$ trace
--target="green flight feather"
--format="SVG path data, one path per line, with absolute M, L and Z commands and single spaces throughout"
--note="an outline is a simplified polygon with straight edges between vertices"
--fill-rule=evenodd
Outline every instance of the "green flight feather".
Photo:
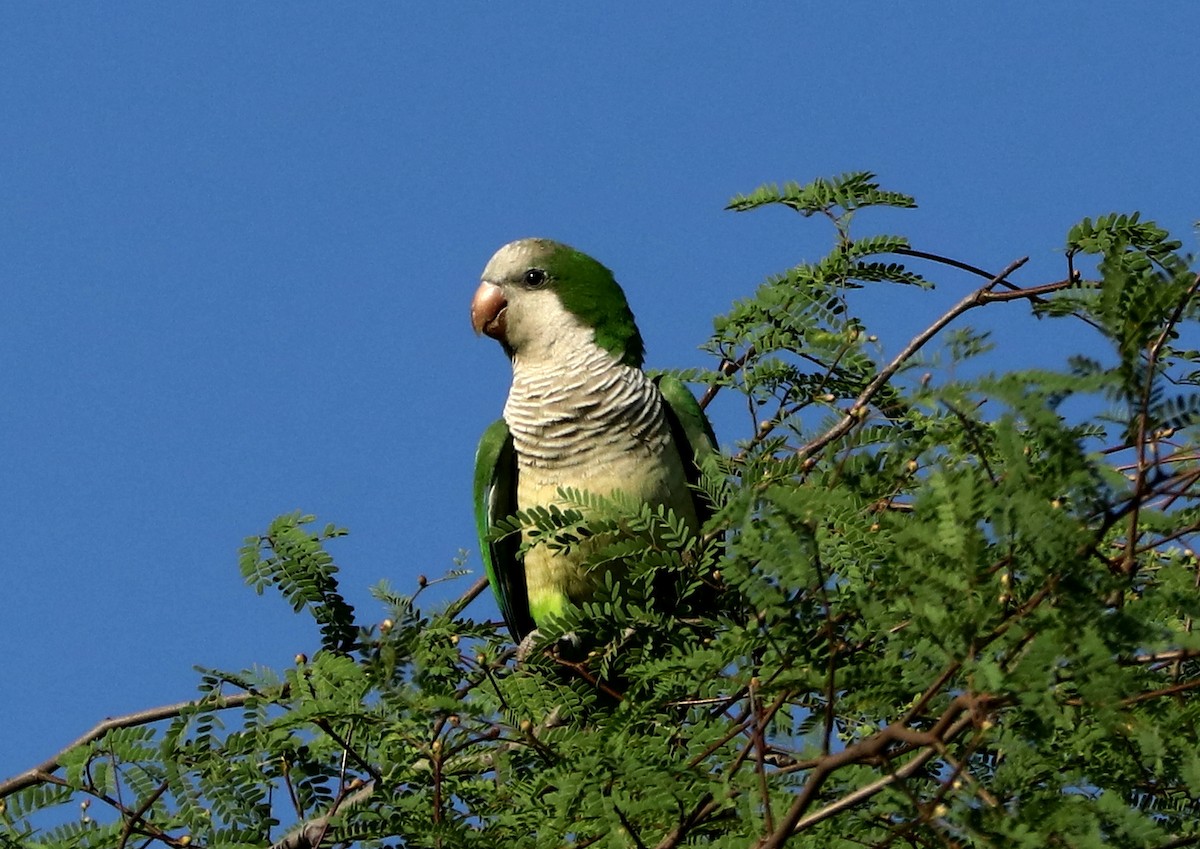
M 718 452 L 715 435 L 710 422 L 693 394 L 682 381 L 670 374 L 662 374 L 654 380 L 665 403 L 664 408 L 673 439 L 682 460 L 688 483 L 692 486 L 698 485 L 704 460 Z M 693 492 L 697 515 L 702 524 L 712 515 L 712 506 L 702 494 Z
M 517 461 L 512 438 L 504 419 L 499 419 L 488 427 L 480 441 L 476 455 L 474 482 L 475 519 L 481 554 L 487 576 L 505 622 L 515 640 L 519 642 L 535 628 L 529 609 L 524 567 L 519 554 L 520 538 L 515 534 L 497 541 L 490 540 L 489 531 L 495 522 L 509 517 L 517 511 Z

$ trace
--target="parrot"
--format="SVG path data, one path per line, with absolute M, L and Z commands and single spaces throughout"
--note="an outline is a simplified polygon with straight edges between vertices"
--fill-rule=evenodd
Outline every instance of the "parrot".
M 516 642 L 525 646 L 547 619 L 590 601 L 603 581 L 603 570 L 587 568 L 587 545 L 555 550 L 538 540 L 524 552 L 515 532 L 496 541 L 488 532 L 497 521 L 534 507 L 564 506 L 559 489 L 570 488 L 601 496 L 624 496 L 629 502 L 669 508 L 696 533 L 713 508 L 697 486 L 701 461 L 717 452 L 713 429 L 698 402 L 682 381 L 668 374 L 652 379 L 643 372 L 644 344 L 624 293 L 611 271 L 592 257 L 565 244 L 545 238 L 527 238 L 501 246 L 486 265 L 470 308 L 473 330 L 498 341 L 512 366 L 512 379 L 502 416 L 484 431 L 476 453 L 473 491 L 476 523 L 485 570 L 506 625 Z

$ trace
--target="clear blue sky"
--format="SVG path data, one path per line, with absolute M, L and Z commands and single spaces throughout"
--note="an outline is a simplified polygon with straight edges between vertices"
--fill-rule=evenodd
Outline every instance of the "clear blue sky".
M 302 507 L 353 532 L 335 547 L 346 592 L 364 615 L 377 615 L 366 588 L 385 576 L 401 589 L 449 569 L 459 548 L 474 548 L 468 490 L 475 438 L 503 405 L 509 369 L 498 345 L 470 334 L 467 306 L 485 261 L 502 242 L 532 234 L 559 238 L 600 257 L 626 286 L 655 366 L 698 366 L 711 318 L 769 274 L 822 251 L 829 235 L 823 225 L 775 210 L 739 216 L 721 210 L 731 195 L 767 182 L 873 169 L 888 187 L 916 194 L 921 209 L 862 222 L 908 233 L 918 246 L 995 268 L 1029 253 L 1028 283 L 1059 278 L 1064 232 L 1083 215 L 1139 208 L 1194 245 L 1193 221 L 1200 217 L 1200 104 L 1196 56 L 1200 5 L 1189 3 L 764 3 L 754 4 L 6 3 L 0 6 L 0 604 L 0 778 L 33 765 L 103 717 L 193 696 L 196 665 L 281 667 L 318 644 L 310 621 L 240 585 L 236 548 L 277 514 Z M 927 317 L 963 280 L 876 329 L 884 335 Z M 1025 358 L 1054 357 L 1053 338 L 1019 345 Z M 471 612 L 495 616 L 488 598 Z

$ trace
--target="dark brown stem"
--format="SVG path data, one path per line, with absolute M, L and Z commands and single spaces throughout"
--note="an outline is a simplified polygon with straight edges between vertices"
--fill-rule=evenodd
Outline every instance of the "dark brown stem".
M 352 748 L 348 739 L 344 738 L 334 730 L 328 721 L 323 719 L 318 719 L 313 722 L 317 727 L 337 743 L 342 748 L 344 753 L 354 760 L 357 765 L 371 776 L 375 781 L 380 781 L 381 777 L 377 769 L 368 762 Z
M 985 270 L 965 262 L 941 255 L 933 253 L 910 248 L 899 248 L 891 252 L 897 255 L 909 256 L 934 262 L 945 265 L 965 271 L 988 280 L 992 279 L 995 275 Z M 1006 281 L 1001 281 L 1001 285 L 1016 290 L 1016 285 Z
M 488 587 L 488 579 L 484 577 L 479 579 L 470 587 L 456 600 L 449 605 L 446 610 L 446 614 L 449 618 L 454 619 L 481 593 Z
M 1135 490 L 1142 489 L 1150 467 L 1147 457 L 1147 445 L 1149 441 L 1149 409 L 1153 393 L 1159 358 L 1163 346 L 1182 316 L 1187 304 L 1200 286 L 1200 275 L 1198 275 L 1147 352 L 1148 367 L 1138 406 L 1137 418 Z M 1132 577 L 1137 565 L 1135 553 L 1139 534 L 1140 504 L 1135 504 L 1129 515 L 1129 527 L 1122 570 L 1127 577 Z
M 848 764 L 871 762 L 885 756 L 892 745 L 897 742 L 929 747 L 932 756 L 937 747 L 952 740 L 973 723 L 976 711 L 980 710 L 987 698 L 964 693 L 953 700 L 942 715 L 928 730 L 920 731 L 910 728 L 902 722 L 896 722 L 879 731 L 821 759 L 813 769 L 806 783 L 777 827 L 756 844 L 756 849 L 778 849 L 800 829 L 800 825 L 824 783 L 835 771 Z M 884 782 L 874 792 L 888 785 Z M 837 802 L 843 806 L 850 803 Z
M 142 821 L 146 813 L 154 803 L 169 788 L 169 782 L 164 781 L 132 812 L 123 825 L 118 849 L 125 849 L 129 838 L 137 827 Z
M 867 406 L 904 364 L 953 320 L 971 309 L 999 300 L 1008 300 L 1056 291 L 1068 285 L 1064 282 L 1010 292 L 997 293 L 992 290 L 1012 273 L 1028 261 L 1028 256 L 1013 262 L 986 284 L 964 298 L 916 337 L 883 369 L 860 394 L 843 417 L 824 434 L 799 449 L 798 456 L 811 457 L 825 446 L 849 432 L 864 416 Z
M 717 801 L 710 795 L 705 794 L 701 799 L 694 810 L 671 829 L 657 845 L 654 849 L 673 849 L 683 841 L 691 829 L 696 825 L 705 821 L 720 809 L 721 803 Z
M 749 359 L 757 353 L 752 345 L 744 354 L 735 361 L 724 360 L 718 370 L 721 375 L 725 377 L 731 376 L 741 369 Z M 720 390 L 720 386 L 716 384 L 711 384 L 699 401 L 699 405 L 702 410 L 706 408 Z
M 801 818 L 795 825 L 793 833 L 802 831 L 849 808 L 875 795 L 894 783 L 907 778 L 919 772 L 930 759 L 938 753 L 938 749 L 932 745 L 925 747 L 919 754 L 895 770 L 880 778 Z M 971 717 L 963 716 L 947 729 L 946 739 L 950 740 L 956 737 L 971 724 Z

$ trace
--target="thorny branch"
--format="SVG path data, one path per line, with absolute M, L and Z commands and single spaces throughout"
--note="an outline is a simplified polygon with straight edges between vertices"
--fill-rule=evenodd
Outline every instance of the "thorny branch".
M 1067 280 L 1031 287 L 1017 287 L 1006 279 L 1029 260 L 1027 256 L 1014 261 L 998 274 L 991 276 L 986 284 L 967 295 L 910 342 L 863 390 L 838 422 L 822 435 L 799 449 L 796 455 L 801 458 L 810 458 L 828 444 L 842 437 L 864 418 L 867 408 L 899 370 L 927 343 L 934 338 L 952 321 L 969 310 L 992 303 L 1022 299 L 1038 302 L 1043 296 L 1069 287 L 1073 282 Z M 777 416 L 759 426 L 750 443 L 739 453 L 743 455 L 762 441 L 785 420 L 787 416 Z M 721 370 L 723 375 L 730 375 L 743 368 L 755 352 L 751 349 L 735 361 L 725 361 Z M 705 404 L 716 394 L 717 387 L 714 383 L 702 399 Z M 993 291 L 1000 285 L 1010 286 L 1010 290 L 1001 292 Z M 981 270 L 967 265 L 966 269 L 984 275 Z M 937 258 L 930 254 L 927 258 Z
M 0 783 L 0 799 L 36 785 L 49 783 L 67 786 L 56 774 L 69 754 L 102 738 L 112 730 L 142 726 L 176 718 L 191 710 L 223 711 L 240 707 L 253 699 L 286 700 L 290 694 L 290 685 L 285 683 L 270 694 L 254 690 L 240 693 L 216 695 L 141 710 L 119 716 L 106 718 L 55 754 L 35 766 Z M 333 730 L 329 723 L 322 720 L 316 723 L 324 732 L 341 745 L 346 753 L 373 779 L 347 796 L 345 790 L 328 813 L 300 826 L 277 844 L 280 849 L 307 849 L 318 846 L 328 826 L 329 818 L 340 808 L 353 807 L 369 797 L 380 777 L 378 771 Z M 145 831 L 144 815 L 170 786 L 163 784 L 135 810 L 129 811 L 117 801 L 102 795 L 98 798 L 120 811 L 126 819 L 122 840 L 124 846 L 131 834 Z M 449 606 L 447 615 L 456 616 L 487 587 L 487 578 L 477 581 Z M 174 846 L 173 838 L 152 829 L 151 833 Z M 289 784 L 299 814 L 299 805 Z

